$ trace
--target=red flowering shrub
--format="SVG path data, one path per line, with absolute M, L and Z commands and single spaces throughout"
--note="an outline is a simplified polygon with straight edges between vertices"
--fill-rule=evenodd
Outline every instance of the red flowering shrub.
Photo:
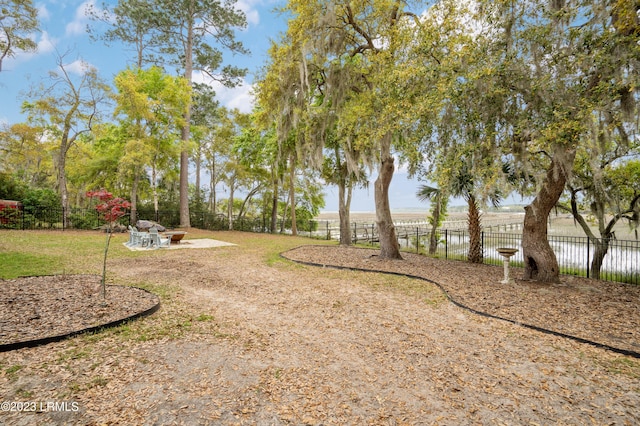
M 85 196 L 92 198 L 98 198 L 101 203 L 96 206 L 96 210 L 100 213 L 102 217 L 109 225 L 109 229 L 111 229 L 114 222 L 125 215 L 127 214 L 126 209 L 130 208 L 131 206 L 130 202 L 120 197 L 114 198 L 112 193 L 108 192 L 104 188 L 96 191 L 88 191 Z
M 114 198 L 112 193 L 108 192 L 104 188 L 97 191 L 87 191 L 86 196 L 90 198 L 98 198 L 101 203 L 96 206 L 96 210 L 101 214 L 103 219 L 108 223 L 109 228 L 107 234 L 107 238 L 104 253 L 102 280 L 101 282 L 102 286 L 103 303 L 106 304 L 106 266 L 108 249 L 114 222 L 126 214 L 126 209 L 130 208 L 131 205 L 128 201 L 121 198 Z

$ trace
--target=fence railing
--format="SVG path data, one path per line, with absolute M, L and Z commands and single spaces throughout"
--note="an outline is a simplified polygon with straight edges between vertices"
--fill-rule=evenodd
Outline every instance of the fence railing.
M 79 208 L 73 208 L 68 211 L 68 222 L 65 226 L 63 219 L 63 208 L 57 208 L 34 206 L 22 206 L 19 208 L 5 208 L 0 211 L 0 229 L 19 229 L 23 230 L 46 229 L 63 229 L 67 228 L 82 229 L 90 229 L 100 226 L 100 220 L 98 214 L 95 209 Z
M 95 229 L 103 225 L 95 209 L 75 208 L 70 210 L 68 225 L 63 224 L 62 208 L 26 207 L 22 209 L 5 209 L 0 212 L 0 229 Z M 606 280 L 640 284 L 640 241 L 611 239 L 608 243 L 608 249 L 600 267 L 600 279 Z M 591 264 L 596 254 L 596 246 L 601 240 L 593 241 L 587 237 L 551 236 L 547 237 L 555 253 L 562 274 L 592 277 Z M 520 249 L 510 262 L 515 266 L 522 266 L 524 262 L 521 246 L 521 233 L 483 231 L 481 235 L 483 263 L 501 265 L 503 260 L 497 252 L 497 247 L 510 247 Z M 469 235 L 466 229 L 443 229 L 438 232 L 435 256 L 447 259 L 466 260 L 469 248 Z M 403 249 L 427 254 L 430 237 L 428 227 L 423 223 L 395 223 L 398 240 Z M 297 221 L 298 235 L 322 239 L 339 239 L 340 231 L 335 221 L 326 220 Z M 226 216 L 202 211 L 190 211 L 191 227 L 210 230 L 229 230 L 229 222 Z M 170 229 L 179 227 L 179 212 L 172 210 L 162 210 L 138 209 L 137 218 L 153 220 Z M 233 230 L 262 233 L 271 233 L 271 217 L 248 218 L 242 217 L 233 219 Z M 378 244 L 379 240 L 376 224 L 355 222 L 351 226 L 351 238 L 353 243 Z M 277 220 L 275 233 L 290 233 L 290 222 Z M 124 216 L 119 223 L 129 225 L 130 216 Z
M 105 225 L 94 208 L 73 208 L 69 210 L 67 224 L 63 220 L 63 208 L 39 207 L 26 206 L 19 208 L 8 208 L 0 211 L 0 229 L 36 230 L 41 229 L 96 229 Z M 226 215 L 204 211 L 191 210 L 190 215 L 190 223 L 192 227 L 210 230 L 230 230 L 228 219 Z M 161 224 L 168 229 L 180 227 L 180 216 L 178 210 L 163 210 L 155 211 L 149 208 L 139 208 L 135 215 L 138 219 L 151 220 Z M 262 217 L 254 218 L 240 217 L 232 219 L 232 230 L 264 233 L 271 232 L 271 217 Z M 316 233 L 319 222 L 314 220 L 297 222 L 297 227 L 300 233 Z M 276 224 L 275 233 L 290 233 L 291 222 L 279 219 Z M 126 225 L 135 225 L 131 219 L 131 215 L 128 213 L 117 221 L 126 228 Z
M 572 236 L 559 236 L 549 235 L 548 240 L 557 257 L 561 274 L 583 276 L 593 279 L 592 263 L 596 254 L 596 245 L 602 243 L 602 239 L 592 240 L 588 237 Z M 608 248 L 599 269 L 599 279 L 611 281 L 640 284 L 640 240 L 627 240 L 609 239 Z M 513 266 L 524 266 L 524 261 L 521 244 L 523 234 L 512 232 L 500 232 L 501 229 L 512 230 L 522 228 L 512 224 L 490 225 L 489 230 L 498 229 L 498 232 L 481 231 L 481 241 L 484 264 L 502 265 L 503 259 L 496 250 L 500 247 L 518 248 L 518 253 L 510 259 Z M 444 259 L 466 260 L 470 243 L 468 229 L 440 229 L 436 236 L 437 241 L 436 252 L 431 254 Z M 396 234 L 402 249 L 427 255 L 430 242 L 430 230 L 425 224 L 410 222 L 408 223 L 395 223 Z M 351 224 L 351 239 L 353 243 L 376 245 L 380 242 L 376 225 L 371 223 L 355 222 Z M 326 236 L 327 239 L 339 239 L 340 232 L 335 221 L 321 221 L 316 228 L 315 237 Z
M 561 274 L 584 276 L 588 278 L 593 277 L 592 263 L 596 254 L 596 244 L 603 240 L 593 241 L 587 237 L 569 236 L 557 236 L 549 235 L 548 240 L 556 256 Z M 640 284 L 640 241 L 610 239 L 608 243 L 608 249 L 599 270 L 601 280 Z M 497 251 L 498 247 L 510 247 L 520 250 L 510 259 L 513 266 L 524 266 L 524 261 L 521 244 L 523 235 L 514 233 L 503 233 L 481 232 L 481 240 L 484 263 L 499 265 L 504 261 Z M 466 259 L 469 246 L 469 233 L 465 230 L 442 230 L 439 234 L 439 242 L 435 255 L 450 259 Z M 418 239 L 416 245 L 418 251 L 429 241 Z

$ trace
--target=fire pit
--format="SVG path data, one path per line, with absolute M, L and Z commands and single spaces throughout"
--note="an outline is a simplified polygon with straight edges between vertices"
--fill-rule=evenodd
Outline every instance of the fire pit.
M 168 232 L 164 232 L 164 236 L 171 237 L 171 243 L 179 243 L 187 232 L 183 231 L 172 231 Z

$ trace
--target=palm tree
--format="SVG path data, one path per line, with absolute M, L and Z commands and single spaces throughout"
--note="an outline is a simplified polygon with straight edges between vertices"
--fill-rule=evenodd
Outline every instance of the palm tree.
M 472 172 L 469 164 L 463 160 L 459 167 L 454 173 L 452 181 L 450 182 L 449 191 L 453 197 L 461 197 L 468 203 L 468 229 L 470 241 L 468 256 L 468 261 L 472 263 L 483 263 L 483 251 L 481 235 L 482 230 L 481 221 L 480 205 L 485 204 L 488 200 L 495 208 L 499 205 L 502 197 L 500 191 L 496 189 L 483 197 L 479 195 L 477 182 Z
M 431 255 L 435 254 L 438 242 L 437 235 L 437 230 L 446 216 L 446 211 L 448 202 L 448 198 L 441 189 L 425 185 L 421 185 L 417 193 L 417 197 L 422 201 L 429 201 L 433 203 L 431 214 L 429 221 L 431 228 L 430 235 L 429 254 Z

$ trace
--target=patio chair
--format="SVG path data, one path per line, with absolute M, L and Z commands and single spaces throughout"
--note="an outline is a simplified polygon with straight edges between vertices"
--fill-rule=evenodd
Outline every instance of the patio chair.
M 149 229 L 149 235 L 151 246 L 156 249 L 164 247 L 170 247 L 171 237 L 167 238 L 164 238 L 159 235 L 157 228 L 153 227 Z
M 129 234 L 129 241 L 124 244 L 128 247 L 132 247 L 140 244 L 139 232 L 138 232 L 136 228 L 130 225 L 128 226 Z
M 151 240 L 149 234 L 146 232 L 142 232 L 138 231 L 136 227 L 129 226 L 130 240 L 124 244 L 128 247 L 147 247 L 151 245 Z

